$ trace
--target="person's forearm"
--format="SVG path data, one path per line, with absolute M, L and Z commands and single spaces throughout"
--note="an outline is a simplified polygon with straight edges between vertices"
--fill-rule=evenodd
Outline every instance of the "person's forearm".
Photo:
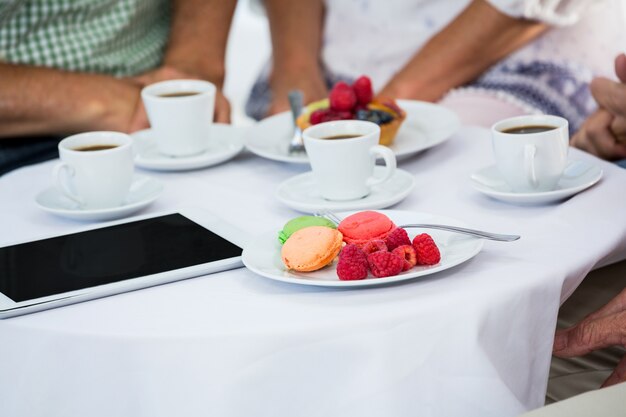
M 465 10 L 446 27 L 431 39 L 392 80 L 385 90 L 391 90 L 400 98 L 411 98 L 434 101 L 438 99 L 450 89 L 468 83 L 479 76 L 492 65 L 538 36 L 546 30 L 547 26 L 538 22 L 513 18 L 500 12 L 484 0 L 474 0 Z
M 62 134 L 91 130 L 124 130 L 130 120 L 131 114 L 139 99 L 138 88 L 109 76 L 75 73 L 53 69 L 0 63 L 0 138 L 29 135 Z
M 234 10 L 236 6 L 236 0 L 174 0 L 172 24 L 169 41 L 164 60 L 164 64 L 201 77 L 210 81 L 221 87 L 224 81 L 225 73 L 225 62 L 226 46 Z
M 298 88 L 303 94 L 305 104 L 320 99 L 327 95 L 327 90 L 321 65 L 321 49 L 323 28 L 324 8 L 323 0 L 264 0 L 270 25 L 272 42 L 272 70 L 269 80 L 272 91 L 272 99 L 268 111 L 268 115 L 280 112 L 289 109 L 287 97 L 290 90 Z
M 323 27 L 324 9 L 323 0 L 266 0 L 265 5 L 270 25 L 274 68 L 277 72 L 282 71 L 297 72 L 319 67 Z

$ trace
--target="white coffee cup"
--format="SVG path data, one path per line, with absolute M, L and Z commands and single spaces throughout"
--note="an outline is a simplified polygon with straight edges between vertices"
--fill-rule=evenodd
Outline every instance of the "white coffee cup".
M 57 188 L 69 198 L 85 209 L 98 209 L 115 207 L 122 205 L 129 192 L 134 173 L 132 139 L 124 133 L 101 131 L 78 134 L 66 138 L 60 142 L 58 146 L 61 163 L 54 168 L 53 174 Z M 89 150 L 95 147 L 111 147 L 106 149 Z
M 170 80 L 152 84 L 143 88 L 141 94 L 156 142 L 158 151 L 165 155 L 176 157 L 190 156 L 204 152 L 207 148 L 210 135 L 210 130 L 213 119 L 216 91 L 216 86 L 210 82 L 199 80 Z
M 354 120 L 344 120 L 318 124 L 305 129 L 303 133 L 304 144 L 311 164 L 313 176 L 318 186 L 322 197 L 329 200 L 342 201 L 354 200 L 367 196 L 370 192 L 372 186 L 386 182 L 392 177 L 396 169 L 396 159 L 394 154 L 389 148 L 379 145 L 380 127 L 373 122 Z M 386 170 L 381 178 L 374 177 L 374 169 L 377 156 L 381 156 L 385 160 Z M 347 135 L 356 137 L 330 140 L 326 138 Z
M 510 118 L 498 122 L 492 126 L 492 139 L 496 165 L 502 177 L 514 192 L 540 192 L 551 191 L 555 189 L 566 167 L 569 143 L 568 121 L 562 117 L 547 115 L 530 115 Z M 539 126 L 554 127 L 552 129 L 534 133 L 510 133 L 504 132 L 510 129 L 529 126 Z

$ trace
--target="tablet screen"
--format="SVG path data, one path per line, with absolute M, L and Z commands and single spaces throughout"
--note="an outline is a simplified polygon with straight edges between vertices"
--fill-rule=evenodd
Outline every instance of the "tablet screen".
M 124 224 L 0 248 L 0 291 L 12 300 L 18 302 L 86 288 L 178 269 L 239 256 L 243 253 L 241 248 L 183 216 L 178 213 Z

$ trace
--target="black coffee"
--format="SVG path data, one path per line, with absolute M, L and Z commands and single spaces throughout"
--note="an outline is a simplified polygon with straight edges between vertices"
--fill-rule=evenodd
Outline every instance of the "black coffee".
M 323 139 L 331 140 L 340 139 L 347 139 L 356 138 L 361 136 L 363 135 L 354 135 L 347 134 L 343 135 L 338 135 L 330 136 L 322 138 Z
M 524 134 L 539 133 L 549 131 L 558 128 L 554 126 L 542 125 L 529 125 L 527 126 L 523 126 L 515 127 L 503 130 L 502 131 L 503 133 L 516 134 Z
M 90 145 L 81 147 L 77 148 L 74 148 L 74 150 L 79 151 L 98 151 L 112 149 L 118 147 L 118 145 Z
M 198 92 L 172 92 L 174 93 L 169 93 L 159 94 L 160 97 L 182 97 L 191 96 L 199 94 Z

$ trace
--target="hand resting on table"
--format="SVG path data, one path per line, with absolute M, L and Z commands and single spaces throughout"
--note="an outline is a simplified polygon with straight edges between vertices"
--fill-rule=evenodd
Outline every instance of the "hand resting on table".
M 570 328 L 557 331 L 555 338 L 553 350 L 554 355 L 560 357 L 569 357 L 582 356 L 595 350 L 611 346 L 620 345 L 626 347 L 626 288 L 603 307 L 584 318 L 581 322 Z M 605 387 L 626 381 L 626 355 L 619 363 L 613 372 L 601 386 Z

